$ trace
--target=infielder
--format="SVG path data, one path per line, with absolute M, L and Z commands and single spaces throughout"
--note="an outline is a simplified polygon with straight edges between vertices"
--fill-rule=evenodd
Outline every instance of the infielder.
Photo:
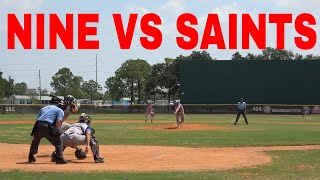
M 61 135 L 64 147 L 67 147 L 80 148 L 77 146 L 82 145 L 86 145 L 85 152 L 86 153 L 88 153 L 89 147 L 90 145 L 92 151 L 95 163 L 102 163 L 104 162 L 104 158 L 99 155 L 99 147 L 98 143 L 96 139 L 93 135 L 93 131 L 95 131 L 89 126 L 91 121 L 91 117 L 84 113 L 82 113 L 79 118 L 79 121 L 76 123 L 71 125 L 71 127 Z
M 148 119 L 148 115 L 149 117 L 150 115 L 151 123 L 153 122 L 153 118 L 155 114 L 154 113 L 154 109 L 151 103 L 148 103 L 148 105 L 146 109 L 145 116 L 145 121 L 146 123 Z
M 173 102 L 175 103 L 174 110 L 174 115 L 176 116 L 176 120 L 177 128 L 181 128 L 181 124 L 184 123 L 184 109 L 182 105 L 179 101 L 178 101 Z
M 243 98 L 240 98 L 240 101 L 238 102 L 237 109 L 237 115 L 236 120 L 234 124 L 235 125 L 236 125 L 239 119 L 240 115 L 244 115 L 243 116 L 245 120 L 245 122 L 248 126 L 248 121 L 246 117 L 246 104 L 243 100 Z
M 56 157 L 55 160 L 56 164 L 67 164 L 67 162 L 63 157 L 62 153 L 63 151 L 63 147 L 61 137 L 60 138 L 61 133 L 60 129 L 62 122 L 64 114 L 63 110 L 62 109 L 58 107 L 61 102 L 61 100 L 57 97 L 53 97 L 50 102 L 51 105 L 41 108 L 35 124 L 32 131 L 31 136 L 33 136 L 33 139 L 30 148 L 28 160 L 29 163 L 36 162 L 34 155 L 38 153 L 38 149 L 41 139 L 44 138 L 51 142 L 52 145 L 55 146 Z

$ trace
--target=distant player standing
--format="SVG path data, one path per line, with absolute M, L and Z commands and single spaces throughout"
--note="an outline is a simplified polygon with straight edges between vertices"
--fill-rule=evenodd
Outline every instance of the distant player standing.
M 236 125 L 239 119 L 240 115 L 243 115 L 244 118 L 247 125 L 248 125 L 248 121 L 246 117 L 246 104 L 243 99 L 242 97 L 240 100 L 240 102 L 238 102 L 237 109 L 237 115 L 236 120 L 234 124 L 235 125 Z
M 184 123 L 184 108 L 180 102 L 179 101 L 175 101 L 174 112 L 175 117 L 176 115 L 176 119 L 177 127 L 180 128 L 181 128 L 181 124 Z
M 154 115 L 154 109 L 151 103 L 148 103 L 148 105 L 146 109 L 145 116 L 145 122 L 147 122 L 148 118 L 148 116 L 150 116 L 151 122 L 152 124 Z

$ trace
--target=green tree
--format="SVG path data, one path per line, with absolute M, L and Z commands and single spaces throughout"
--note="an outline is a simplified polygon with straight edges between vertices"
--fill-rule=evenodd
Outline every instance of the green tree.
M 192 51 L 192 52 L 189 56 L 185 56 L 181 55 L 176 58 L 178 60 L 216 60 L 212 58 L 208 52 L 204 51 Z
M 77 98 L 82 98 L 86 96 L 85 92 L 81 90 L 81 85 L 83 82 L 83 78 L 79 76 L 74 76 L 72 72 L 71 72 L 69 68 L 62 68 L 52 77 L 52 81 L 50 84 L 56 92 L 55 94 L 60 95 L 66 96 L 66 95 L 70 94 L 76 97 Z
M 3 78 L 2 75 L 4 73 L 0 72 L 0 99 L 3 99 L 5 97 L 5 93 L 6 83 L 7 83 L 6 79 Z
M 316 55 L 310 54 L 306 55 L 302 60 L 320 60 L 320 57 Z
M 19 83 L 15 84 L 14 88 L 15 94 L 20 95 L 26 95 L 27 85 L 25 82 L 21 82 L 23 83 Z
M 177 60 L 173 61 L 171 60 L 173 59 L 166 59 L 166 63 L 159 63 L 152 66 L 151 74 L 147 84 L 147 90 L 151 92 L 153 95 L 157 94 L 161 95 L 165 95 L 168 99 L 168 104 L 170 104 L 170 100 L 179 94 L 179 88 L 180 90 L 179 82 L 179 78 L 177 77 L 177 73 L 176 68 L 178 64 Z
M 82 89 L 85 93 L 89 95 L 90 99 L 93 99 L 98 100 L 102 99 L 103 96 L 104 95 L 99 92 L 100 90 L 101 92 L 102 88 L 98 83 L 93 80 L 88 80 L 90 81 L 85 81 L 82 85 Z
M 124 97 L 125 92 L 127 89 L 125 83 L 119 78 L 121 77 L 113 76 L 109 78 L 108 78 L 105 84 L 105 88 L 107 88 L 107 92 L 106 93 L 111 99 L 115 101 L 119 101 L 120 99 Z
M 122 64 L 120 68 L 116 71 L 116 77 L 119 77 L 121 81 L 125 83 L 129 88 L 129 92 L 131 99 L 131 104 L 136 101 L 135 100 L 135 92 L 137 91 L 138 98 L 138 102 L 139 104 L 142 98 L 142 93 L 145 87 L 146 81 L 147 76 L 150 74 L 151 68 L 151 66 L 144 60 L 138 59 L 136 60 L 128 60 Z
M 245 56 L 244 58 L 240 53 L 240 52 L 237 51 L 237 52 L 232 55 L 232 59 L 230 60 L 247 60 Z
M 257 59 L 256 55 L 252 54 L 253 53 L 248 53 L 246 57 L 244 58 L 247 60 L 257 60 Z
M 303 55 L 296 53 L 294 57 L 294 60 L 303 60 Z
M 294 58 L 294 53 L 290 50 L 282 50 L 269 47 L 265 48 L 267 49 L 262 50 L 262 55 L 268 58 L 265 60 L 293 60 Z
M 14 84 L 14 80 L 9 76 L 9 80 L 7 81 L 5 81 L 5 96 L 8 97 L 14 94 L 15 94 Z

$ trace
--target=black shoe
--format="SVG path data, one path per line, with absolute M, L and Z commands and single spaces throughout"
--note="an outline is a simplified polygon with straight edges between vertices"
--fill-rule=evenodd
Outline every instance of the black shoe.
M 97 163 L 104 163 L 104 159 L 100 158 L 98 158 L 94 160 L 96 164 Z
M 232 125 L 236 125 L 236 123 L 235 123 Z
M 56 152 L 54 151 L 51 155 L 51 162 L 56 162 L 56 156 L 55 158 Z
M 29 154 L 28 161 L 30 163 L 36 162 L 36 158 L 32 155 Z
M 99 156 L 98 156 L 94 157 L 95 164 L 96 163 L 104 163 L 104 158 Z
M 64 159 L 57 159 L 55 160 L 56 164 L 69 164 L 67 163 L 69 162 Z

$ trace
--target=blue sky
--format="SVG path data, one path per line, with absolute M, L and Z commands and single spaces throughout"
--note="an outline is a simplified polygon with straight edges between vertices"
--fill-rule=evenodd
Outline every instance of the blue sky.
M 97 0 L 60 1 L 54 0 L 0 0 L 0 69 L 6 78 L 10 75 L 18 82 L 26 82 L 30 88 L 38 88 L 38 70 L 41 69 L 42 81 L 42 87 L 52 90 L 50 86 L 51 78 L 60 68 L 65 67 L 70 68 L 74 75 L 83 76 L 84 80 L 95 79 L 95 55 L 98 54 L 98 83 L 104 86 L 106 79 L 114 74 L 114 72 L 122 63 L 128 59 L 145 59 L 148 63 L 153 64 L 161 62 L 167 57 L 173 58 L 181 54 L 186 56 L 192 52 L 179 49 L 176 44 L 175 38 L 178 34 L 175 28 L 175 22 L 179 14 L 186 12 L 192 13 L 196 15 L 199 21 L 198 31 L 201 37 L 207 14 L 212 13 L 219 13 L 226 43 L 228 39 L 228 20 L 226 15 L 230 13 L 250 13 L 253 17 L 259 13 L 290 13 L 297 14 L 306 12 L 311 13 L 319 20 L 319 8 L 315 10 L 319 3 L 315 0 L 301 1 L 303 0 L 275 0 L 263 1 L 249 0 L 245 1 L 241 0 L 218 0 L 214 1 L 210 0 L 200 0 L 196 1 L 188 0 L 159 0 L 155 1 L 137 0 L 124 0 L 120 1 L 110 0 L 109 1 Z M 18 42 L 16 50 L 7 50 L 7 35 L 6 26 L 7 22 L 6 17 L 8 13 L 15 13 L 21 18 L 23 13 L 44 13 L 47 15 L 50 13 L 57 13 L 63 21 L 66 13 L 100 13 L 100 20 L 98 24 L 91 24 L 98 27 L 98 38 L 100 41 L 100 50 L 65 50 L 59 41 L 59 50 L 23 50 Z M 120 13 L 125 17 L 132 13 L 139 13 L 139 20 L 142 15 L 149 12 L 156 13 L 162 18 L 162 25 L 160 28 L 163 33 L 163 41 L 161 46 L 158 50 L 150 51 L 143 49 L 139 43 L 139 36 L 143 34 L 138 28 L 136 29 L 131 50 L 120 50 L 114 28 L 112 17 L 112 13 Z M 307 54 L 311 53 L 318 54 L 319 45 L 310 51 L 301 51 L 296 48 L 293 39 L 296 33 L 292 25 L 287 27 L 286 42 L 286 47 L 302 54 Z M 216 46 L 210 46 L 208 51 L 212 57 L 219 59 L 229 59 L 235 51 L 227 50 L 217 50 Z M 268 25 L 268 46 L 275 47 L 275 26 Z M 249 51 L 237 50 L 244 54 L 249 52 L 254 53 L 259 53 L 254 44 Z M 319 27 L 315 27 L 319 35 Z M 48 48 L 48 40 L 45 47 Z M 193 50 L 199 50 L 199 45 L 198 47 Z

